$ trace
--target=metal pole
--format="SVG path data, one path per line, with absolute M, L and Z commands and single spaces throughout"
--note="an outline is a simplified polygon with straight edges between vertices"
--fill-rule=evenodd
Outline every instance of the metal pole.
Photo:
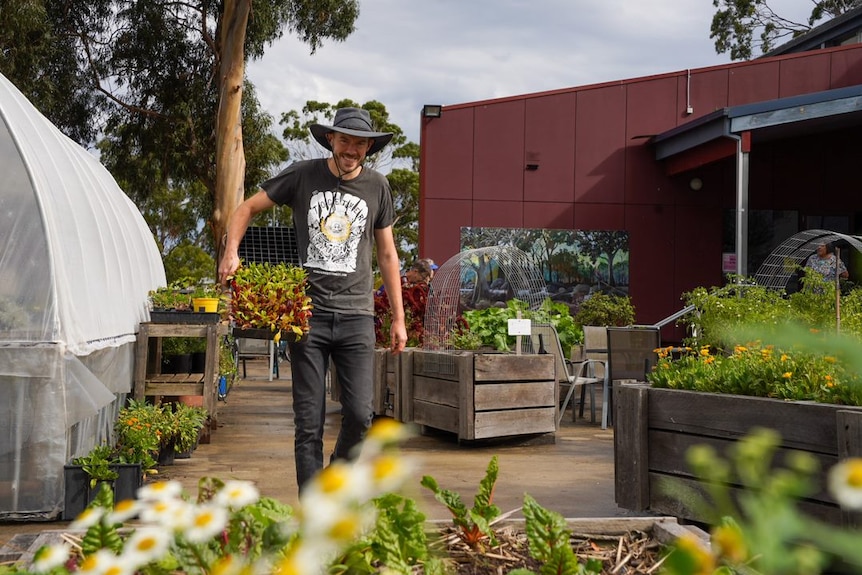
M 840 333 L 841 329 L 840 297 L 841 296 L 840 289 L 840 279 L 839 275 L 840 265 L 840 247 L 835 247 L 835 259 L 833 263 L 834 267 L 835 281 L 836 316 L 836 331 Z

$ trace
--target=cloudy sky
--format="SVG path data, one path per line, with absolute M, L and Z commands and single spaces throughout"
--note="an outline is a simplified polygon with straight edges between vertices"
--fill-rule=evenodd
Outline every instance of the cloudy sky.
M 356 30 L 344 43 L 327 42 L 314 55 L 289 33 L 269 49 L 262 60 L 249 64 L 248 75 L 257 88 L 262 106 L 277 119 L 287 110 L 300 110 L 308 99 L 333 103 L 346 97 L 361 103 L 375 99 L 385 104 L 393 121 L 400 126 L 411 141 L 419 142 L 419 113 L 424 104 L 454 104 L 624 79 L 728 63 L 729 56 L 716 54 L 708 32 L 715 9 L 711 0 L 361 0 Z M 811 9 L 810 0 L 770 0 L 770 5 L 780 14 L 803 22 Z

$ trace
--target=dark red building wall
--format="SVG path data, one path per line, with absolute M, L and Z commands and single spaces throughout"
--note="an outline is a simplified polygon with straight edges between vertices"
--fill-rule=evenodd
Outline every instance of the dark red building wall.
M 681 308 L 680 295 L 694 287 L 722 284 L 721 260 L 724 212 L 735 207 L 735 162 L 732 158 L 669 177 L 648 143 L 650 137 L 720 108 L 843 87 L 862 83 L 862 46 L 852 46 L 621 81 L 445 107 L 440 118 L 421 120 L 420 252 L 442 263 L 458 252 L 461 226 L 626 230 L 630 236 L 630 290 L 640 323 L 654 323 Z M 829 135 L 754 144 L 751 155 L 750 209 L 820 209 L 825 198 L 842 190 L 841 210 L 862 210 L 848 195 L 858 163 L 859 146 L 851 136 Z M 696 193 L 687 185 L 695 174 L 705 183 Z

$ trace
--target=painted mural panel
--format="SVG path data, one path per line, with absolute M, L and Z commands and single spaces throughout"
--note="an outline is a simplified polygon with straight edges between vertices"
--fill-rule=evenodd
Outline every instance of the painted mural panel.
M 626 231 L 609 230 L 533 229 L 485 227 L 461 227 L 461 251 L 492 246 L 513 246 L 525 253 L 527 261 L 537 269 L 544 280 L 547 297 L 570 306 L 572 314 L 577 313 L 581 302 L 597 292 L 627 296 L 629 289 L 629 237 Z M 516 296 L 511 284 L 500 267 L 491 262 L 480 274 L 472 272 L 462 277 L 462 290 L 468 291 L 473 288 L 478 297 L 466 307 L 484 307 L 498 305 Z

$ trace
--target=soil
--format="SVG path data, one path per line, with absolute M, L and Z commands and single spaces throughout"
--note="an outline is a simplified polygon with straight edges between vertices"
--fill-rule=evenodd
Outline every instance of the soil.
M 576 556 L 582 564 L 591 559 L 597 559 L 603 563 L 602 575 L 628 575 L 653 573 L 657 571 L 662 559 L 663 545 L 643 531 L 633 531 L 620 536 L 585 534 L 572 534 L 570 541 Z M 538 574 L 541 563 L 531 557 L 526 536 L 523 530 L 513 527 L 502 527 L 495 532 L 499 545 L 490 548 L 485 545 L 474 549 L 464 543 L 453 527 L 443 531 L 448 556 L 455 565 L 456 572 L 462 575 L 496 575 L 509 572 L 517 568 L 526 568 Z

